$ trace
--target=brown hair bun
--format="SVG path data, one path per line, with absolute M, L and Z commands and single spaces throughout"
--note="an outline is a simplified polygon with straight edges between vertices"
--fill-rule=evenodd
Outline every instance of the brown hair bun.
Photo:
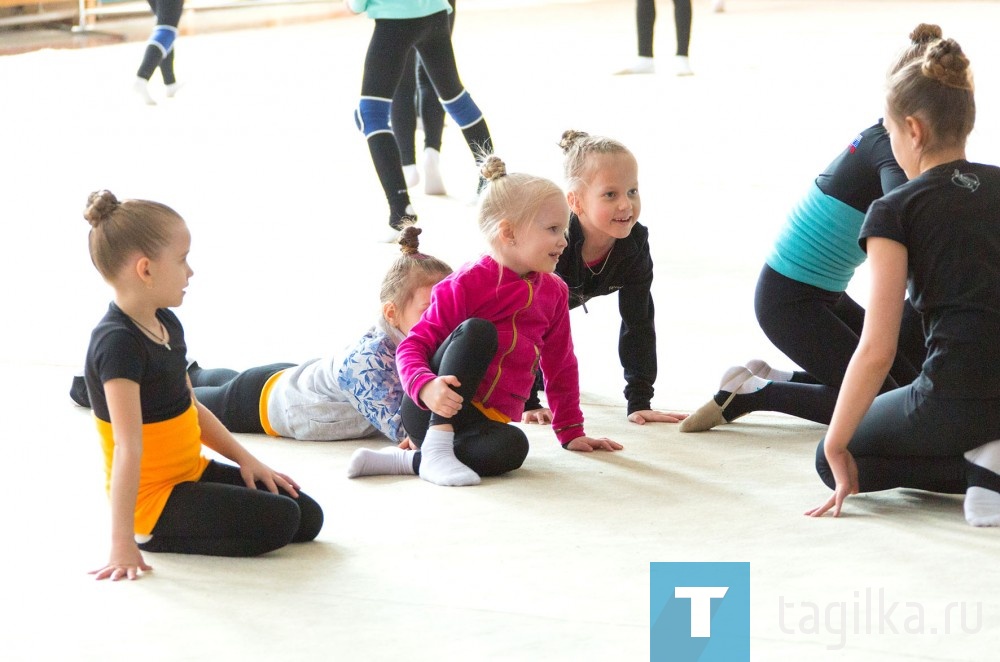
M 925 44 L 938 39 L 942 38 L 943 34 L 940 25 L 921 23 L 910 33 L 909 38 L 913 44 Z
M 92 227 L 96 227 L 107 219 L 119 207 L 119 202 L 112 192 L 106 190 L 92 192 L 88 197 L 87 206 L 84 212 L 84 218 L 90 223 Z
M 970 90 L 973 88 L 969 69 L 969 61 L 963 52 L 960 45 L 954 39 L 943 39 L 930 46 L 925 55 L 921 70 L 923 74 L 947 87 Z
M 411 256 L 419 254 L 419 241 L 418 237 L 421 233 L 422 229 L 411 223 L 405 225 L 401 232 L 397 242 L 403 255 Z

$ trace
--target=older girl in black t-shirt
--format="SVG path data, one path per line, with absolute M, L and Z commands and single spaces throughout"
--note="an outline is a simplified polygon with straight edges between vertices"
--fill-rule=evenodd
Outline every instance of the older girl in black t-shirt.
M 969 62 L 956 42 L 948 38 L 931 45 L 923 57 L 889 77 L 885 119 L 895 157 L 911 181 L 874 203 L 868 212 L 859 240 L 869 256 L 872 272 L 872 292 L 860 343 L 849 366 L 827 434 L 817 449 L 816 466 L 824 482 L 836 491 L 825 503 L 806 513 L 817 517 L 830 510 L 837 516 L 847 495 L 903 487 L 950 493 L 966 492 L 965 513 L 970 525 L 1000 526 L 1000 371 L 1000 344 L 1000 168 L 967 162 L 964 147 L 975 120 L 975 103 Z M 876 396 L 894 357 L 906 288 L 927 332 L 928 358 L 919 377 L 909 386 Z

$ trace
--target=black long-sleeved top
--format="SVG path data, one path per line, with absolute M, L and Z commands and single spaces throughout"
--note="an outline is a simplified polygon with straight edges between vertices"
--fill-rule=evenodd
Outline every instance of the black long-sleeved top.
M 626 383 L 624 393 L 628 402 L 627 413 L 650 409 L 657 369 L 654 305 L 651 293 L 653 265 L 648 242 L 648 229 L 637 222 L 628 237 L 616 241 L 606 263 L 591 270 L 583 261 L 582 254 L 584 238 L 580 222 L 575 214 L 570 215 L 568 246 L 559 259 L 556 272 L 569 286 L 569 309 L 584 305 L 592 298 L 618 292 L 619 308 L 622 319 L 619 337 L 619 355 Z M 540 374 L 524 410 L 538 409 L 540 405 L 537 395 L 542 386 Z

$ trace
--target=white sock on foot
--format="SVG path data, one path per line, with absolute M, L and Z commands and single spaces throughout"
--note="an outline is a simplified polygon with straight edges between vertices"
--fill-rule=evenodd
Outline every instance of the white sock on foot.
M 173 98 L 177 93 L 183 86 L 183 83 L 174 82 L 176 83 L 169 84 L 165 86 L 165 90 L 167 98 Z
M 425 193 L 428 195 L 446 195 L 446 192 L 440 170 L 440 155 L 439 151 L 433 148 L 425 148 L 423 155 L 423 162 L 425 186 Z
M 348 478 L 377 475 L 415 475 L 413 468 L 413 459 L 415 451 L 402 449 L 394 446 L 377 451 L 365 448 L 359 448 L 351 456 L 347 469 Z
M 429 430 L 421 446 L 421 458 L 419 470 L 419 476 L 423 479 L 438 485 L 447 486 L 466 486 L 479 484 L 481 480 L 478 474 L 458 460 L 454 452 L 454 433 L 440 430 Z
M 655 72 L 655 63 L 653 57 L 638 56 L 633 63 L 615 72 L 615 75 L 646 74 L 650 74 Z
M 691 69 L 689 57 L 684 55 L 675 55 L 674 71 L 677 76 L 689 76 L 694 74 L 693 70 Z
M 969 524 L 976 526 L 1000 526 L 1000 493 L 989 488 L 978 486 L 968 486 L 964 506 L 965 516 Z M 964 453 L 965 460 L 995 474 L 1000 474 L 1000 440 L 995 440 Z
M 975 486 L 971 486 L 967 488 L 964 504 L 965 518 L 970 525 L 981 527 L 993 527 L 1000 526 L 1000 494 L 987 488 Z
M 747 362 L 744 366 L 752 373 L 756 376 L 772 381 L 791 381 L 794 375 L 793 371 L 779 370 L 771 367 L 767 362 L 758 359 L 754 359 Z
M 155 101 L 150 94 L 148 88 L 148 81 L 145 79 L 137 76 L 133 84 L 133 92 L 138 95 L 147 105 L 157 105 Z

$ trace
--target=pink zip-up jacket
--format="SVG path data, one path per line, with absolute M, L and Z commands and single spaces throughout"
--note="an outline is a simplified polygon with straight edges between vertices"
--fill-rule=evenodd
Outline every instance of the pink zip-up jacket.
M 464 265 L 433 287 L 430 306 L 397 349 L 396 362 L 404 388 L 413 401 L 424 407 L 419 398 L 421 388 L 438 376 L 430 368 L 430 360 L 438 348 L 459 324 L 470 318 L 481 318 L 494 323 L 498 333 L 498 349 L 475 395 L 475 400 L 515 421 L 520 420 L 535 377 L 535 370 L 539 362 L 544 376 L 546 397 L 553 416 L 552 426 L 562 446 L 584 434 L 583 417 L 579 404 L 579 374 L 571 336 L 567 286 L 557 275 L 545 273 L 534 273 L 521 277 L 487 255 L 477 261 Z

